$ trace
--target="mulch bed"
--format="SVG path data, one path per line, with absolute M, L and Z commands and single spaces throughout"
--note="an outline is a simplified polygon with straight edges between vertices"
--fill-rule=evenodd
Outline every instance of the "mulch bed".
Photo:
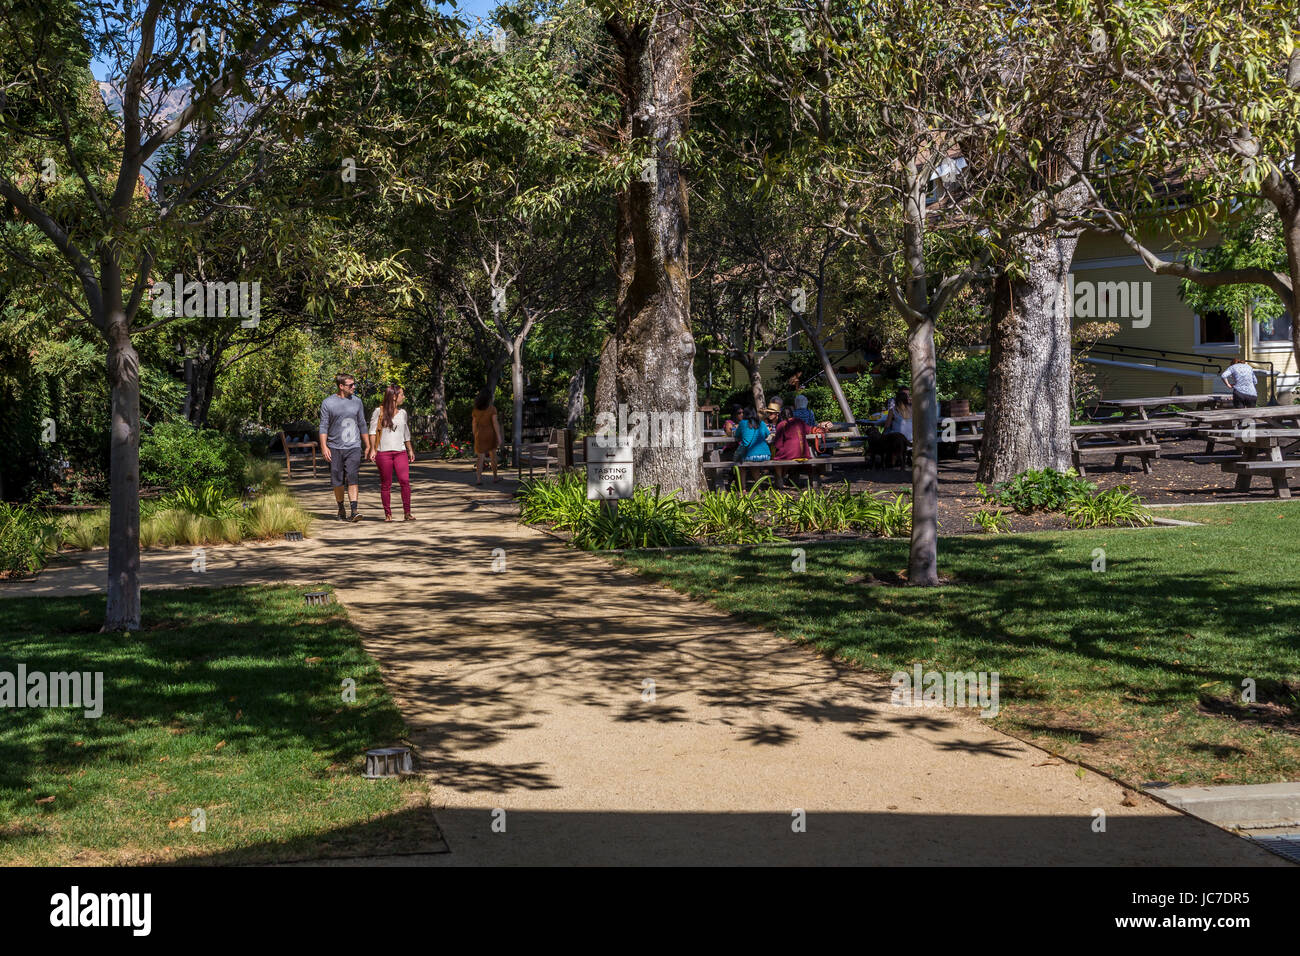
M 1249 493 L 1237 493 L 1233 488 L 1235 475 L 1221 471 L 1219 461 L 1199 462 L 1190 459 L 1206 457 L 1204 439 L 1161 443 L 1160 457 L 1152 460 L 1152 475 L 1145 474 L 1136 460 L 1126 460 L 1123 470 L 1116 470 L 1112 460 L 1090 461 L 1086 479 L 1102 490 L 1125 484 L 1148 504 L 1209 504 L 1276 499 L 1270 481 L 1257 476 Z M 977 461 L 967 450 L 960 458 L 939 461 L 938 478 L 940 534 L 984 533 L 971 524 L 970 516 L 984 506 L 975 488 Z M 910 471 L 849 468 L 834 471 L 831 483 L 849 478 L 855 491 L 888 492 L 910 490 Z M 1022 515 L 1007 511 L 1012 532 L 1060 530 L 1069 527 L 1063 516 L 1049 514 Z M 1214 454 L 1228 461 L 1232 449 L 1218 445 Z M 1292 477 L 1293 493 L 1300 495 L 1297 478 Z

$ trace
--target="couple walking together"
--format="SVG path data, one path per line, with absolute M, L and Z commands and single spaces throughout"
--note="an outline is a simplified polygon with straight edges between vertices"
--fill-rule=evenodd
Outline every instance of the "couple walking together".
M 392 520 L 390 489 L 395 476 L 399 484 L 405 520 L 412 520 L 409 465 L 415 458 L 406 411 L 401 406 L 406 398 L 400 385 L 388 385 L 381 403 L 367 421 L 362 401 L 355 394 L 355 378 L 341 373 L 336 378 L 337 393 L 324 399 L 320 409 L 319 434 L 322 453 L 329 467 L 340 520 L 358 521 L 359 471 L 361 460 L 375 461 L 381 475 L 381 498 L 387 522 Z M 345 511 L 344 498 L 345 488 L 350 504 L 350 515 Z

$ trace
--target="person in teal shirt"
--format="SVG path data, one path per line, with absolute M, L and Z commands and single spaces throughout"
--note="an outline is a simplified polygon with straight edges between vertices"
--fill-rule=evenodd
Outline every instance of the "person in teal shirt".
M 746 410 L 744 418 L 736 425 L 732 436 L 738 441 L 734 461 L 770 461 L 771 455 L 767 440 L 771 430 L 759 417 L 754 407 Z

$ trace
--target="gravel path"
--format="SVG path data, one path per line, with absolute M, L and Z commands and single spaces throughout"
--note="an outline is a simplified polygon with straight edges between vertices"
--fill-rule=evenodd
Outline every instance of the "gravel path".
M 322 521 L 308 541 L 207 549 L 205 574 L 192 572 L 190 548 L 144 554 L 145 590 L 158 587 L 324 581 L 333 585 L 378 661 L 419 751 L 450 854 L 388 860 L 405 865 L 609 863 L 1235 865 L 1289 865 L 1248 842 L 1141 796 L 1126 808 L 1121 787 L 995 732 L 966 711 L 892 707 L 887 682 L 749 628 L 711 607 L 652 584 L 514 522 L 506 498 L 513 481 L 475 488 L 466 466 L 419 462 L 414 468 L 416 522 L 383 524 L 373 469 L 363 471 L 363 522 Z M 22 584 L 0 585 L 0 595 L 92 593 L 103 588 L 103 554 L 93 554 Z M 309 508 L 333 510 L 327 478 L 293 479 L 294 491 Z M 1093 832 L 1095 809 L 1105 812 L 1106 832 Z

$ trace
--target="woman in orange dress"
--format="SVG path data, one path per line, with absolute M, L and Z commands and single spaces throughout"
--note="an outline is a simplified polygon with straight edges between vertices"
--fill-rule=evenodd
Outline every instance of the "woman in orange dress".
M 497 451 L 504 443 L 502 432 L 497 409 L 492 403 L 492 394 L 485 389 L 476 397 L 472 412 L 472 423 L 475 452 L 477 456 L 476 469 L 476 484 L 481 486 L 483 469 L 490 458 L 494 481 L 500 481 L 497 471 Z

